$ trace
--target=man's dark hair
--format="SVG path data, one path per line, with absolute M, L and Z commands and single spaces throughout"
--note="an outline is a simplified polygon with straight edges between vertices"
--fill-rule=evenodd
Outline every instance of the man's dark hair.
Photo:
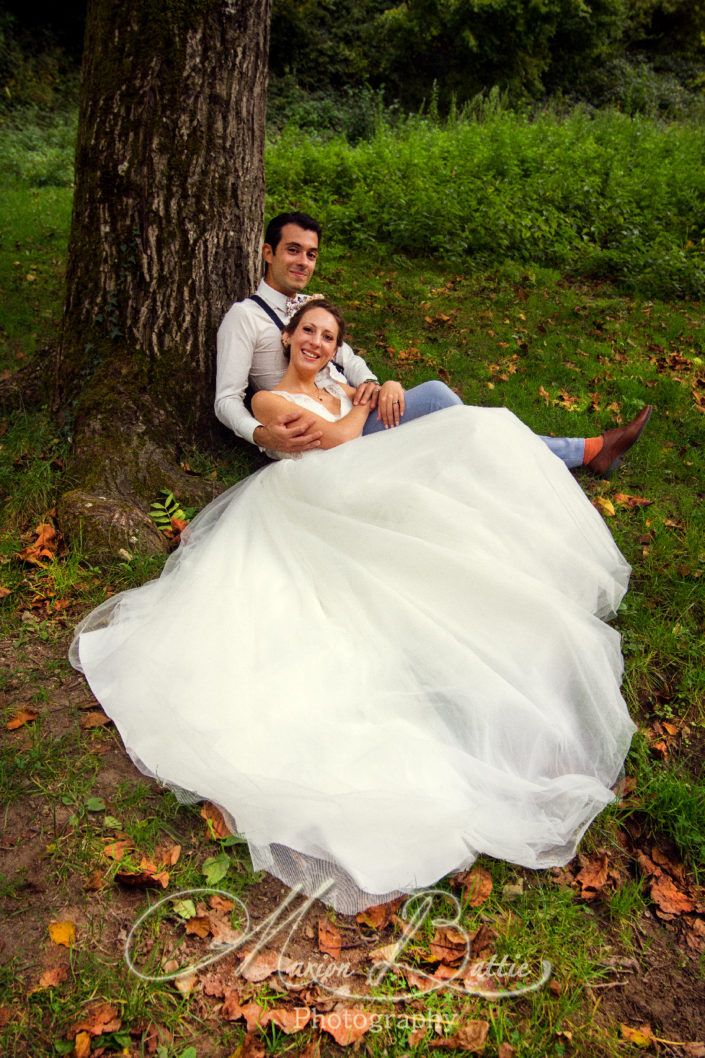
M 302 212 L 286 212 L 278 215 L 271 219 L 267 225 L 264 237 L 264 243 L 270 246 L 274 253 L 282 237 L 282 228 L 288 224 L 293 224 L 307 231 L 312 231 L 316 233 L 320 244 L 322 230 L 320 224 L 308 215 Z

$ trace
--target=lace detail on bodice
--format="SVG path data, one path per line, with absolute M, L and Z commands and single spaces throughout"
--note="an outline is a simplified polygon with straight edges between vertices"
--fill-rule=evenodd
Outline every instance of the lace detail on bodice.
M 335 422 L 349 413 L 352 408 L 352 402 L 341 386 L 330 377 L 317 387 L 323 390 L 340 400 L 340 409 L 338 413 L 332 412 L 314 398 L 302 393 L 291 393 L 287 391 L 278 390 L 274 391 L 279 395 L 331 422 Z M 265 453 L 270 459 L 299 459 L 307 453 L 286 453 L 264 449 Z

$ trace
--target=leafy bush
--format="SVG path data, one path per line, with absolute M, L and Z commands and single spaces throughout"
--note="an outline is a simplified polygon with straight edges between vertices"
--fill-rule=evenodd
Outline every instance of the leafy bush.
M 705 294 L 705 130 L 695 125 L 661 126 L 652 121 L 608 111 L 592 115 L 579 108 L 563 119 L 548 111 L 532 120 L 490 105 L 476 118 L 464 113 L 442 126 L 427 118 L 409 118 L 394 128 L 380 122 L 372 139 L 352 145 L 339 137 L 322 144 L 289 130 L 267 148 L 268 213 L 287 208 L 307 209 L 324 223 L 327 238 L 357 247 L 375 245 L 393 252 L 441 256 L 460 264 L 492 265 L 507 260 L 540 263 L 569 273 L 603 275 L 648 294 L 695 296 Z
M 16 110 L 0 121 L 0 177 L 5 185 L 69 187 L 73 181 L 74 156 L 77 122 L 76 110 L 72 109 L 48 115 L 31 106 Z

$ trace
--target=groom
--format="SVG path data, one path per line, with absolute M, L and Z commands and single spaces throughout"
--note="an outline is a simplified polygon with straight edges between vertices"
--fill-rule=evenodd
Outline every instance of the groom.
M 279 382 L 287 366 L 281 342 L 281 329 L 305 298 L 302 294 L 316 267 L 322 227 L 305 213 L 291 212 L 275 216 L 266 227 L 263 250 L 265 273 L 255 295 L 231 306 L 219 327 L 215 410 L 217 418 L 241 437 L 261 448 L 293 454 L 319 447 L 322 434 L 316 427 L 315 417 L 300 408 L 284 413 L 265 426 L 257 422 L 246 408 L 245 398 L 248 382 L 256 389 L 270 389 Z M 362 436 L 382 430 L 461 402 L 457 395 L 440 380 L 429 381 L 407 391 L 395 380 L 381 384 L 360 357 L 344 342 L 329 370 L 334 377 L 356 387 L 353 403 L 370 403 L 378 414 L 369 416 Z M 570 469 L 583 465 L 597 475 L 609 474 L 639 437 L 651 414 L 650 405 L 625 427 L 606 431 L 597 438 L 541 438 Z

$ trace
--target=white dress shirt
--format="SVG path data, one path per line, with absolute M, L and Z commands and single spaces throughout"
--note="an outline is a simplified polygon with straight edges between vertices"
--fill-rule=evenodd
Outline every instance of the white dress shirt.
M 247 410 L 244 401 L 248 380 L 255 389 L 270 389 L 280 381 L 286 370 L 288 363 L 283 351 L 280 331 L 262 308 L 249 298 L 232 305 L 223 319 L 217 334 L 217 365 L 215 411 L 217 418 L 245 440 L 254 443 L 254 431 L 260 424 Z M 347 343 L 343 343 L 334 359 L 344 375 L 331 364 L 326 374 L 331 378 L 357 386 L 364 381 L 376 378 L 363 359 L 355 354 Z M 271 306 L 284 323 L 288 322 L 286 311 L 287 296 L 268 286 L 262 279 L 256 293 Z

